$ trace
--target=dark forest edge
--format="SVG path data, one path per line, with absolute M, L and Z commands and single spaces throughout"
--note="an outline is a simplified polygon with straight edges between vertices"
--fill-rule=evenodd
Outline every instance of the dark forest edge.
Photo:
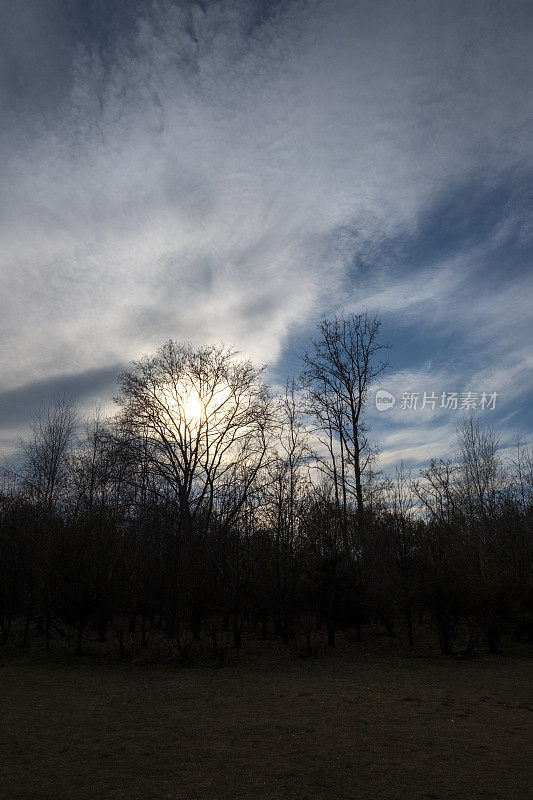
M 222 658 L 228 638 L 236 652 L 246 646 L 247 631 L 265 640 L 274 636 L 286 645 L 302 640 L 310 653 L 316 649 L 317 637 L 333 648 L 341 631 L 357 642 L 378 625 L 392 636 L 399 629 L 411 648 L 422 625 L 430 624 L 442 654 L 471 653 L 482 644 L 494 653 L 504 637 L 533 640 L 532 456 L 527 446 L 517 443 L 514 461 L 503 461 L 495 434 L 470 417 L 459 427 L 452 457 L 436 460 L 414 477 L 400 463 L 392 480 L 378 471 L 365 420 L 365 407 L 372 384 L 385 368 L 379 321 L 364 314 L 323 320 L 297 377 L 276 397 L 264 386 L 262 371 L 221 344 L 198 349 L 171 341 L 119 377 L 118 412 L 108 420 L 97 410 L 90 421 L 82 421 L 72 402 L 60 397 L 39 413 L 14 469 L 5 469 L 0 494 L 0 620 L 2 645 L 21 644 L 24 649 L 36 635 L 47 650 L 60 637 L 79 655 L 91 630 L 100 642 L 114 641 L 122 657 L 133 634 L 142 653 L 156 638 L 185 662 L 206 642 L 214 657 Z

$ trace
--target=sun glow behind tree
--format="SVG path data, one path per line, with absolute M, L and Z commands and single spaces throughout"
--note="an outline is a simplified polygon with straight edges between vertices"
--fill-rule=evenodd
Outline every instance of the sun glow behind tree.
M 217 508 L 232 508 L 230 515 L 238 512 L 264 463 L 268 437 L 269 397 L 260 379 L 260 371 L 249 362 L 237 360 L 235 352 L 221 345 L 194 350 L 190 344 L 184 345 L 169 341 L 153 356 L 134 363 L 133 370 L 120 376 L 121 394 L 116 400 L 121 407 L 118 423 L 131 439 L 137 442 L 152 470 L 178 497 L 181 509 L 181 518 L 185 527 L 190 527 L 201 513 L 205 524 L 209 524 Z
M 233 397 L 232 388 L 223 380 L 215 384 L 205 376 L 199 375 L 193 376 L 189 375 L 176 381 L 171 381 L 153 391 L 160 407 L 162 418 L 170 431 L 184 444 L 203 439 L 208 446 L 210 440 L 217 435 L 221 427 L 237 410 L 237 404 Z

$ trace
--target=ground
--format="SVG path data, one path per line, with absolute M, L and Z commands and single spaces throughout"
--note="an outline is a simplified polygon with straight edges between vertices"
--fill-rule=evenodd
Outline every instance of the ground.
M 380 800 L 479 798 L 523 799 L 531 794 L 532 658 L 514 654 L 482 656 L 467 661 L 416 657 L 395 653 L 366 653 L 362 651 L 326 654 L 313 658 L 259 655 L 236 659 L 219 668 L 208 662 L 191 666 L 152 666 L 88 656 L 76 659 L 71 654 L 0 655 L 0 771 L 0 797 L 4 800 L 186 800 L 264 799 L 369 798 Z

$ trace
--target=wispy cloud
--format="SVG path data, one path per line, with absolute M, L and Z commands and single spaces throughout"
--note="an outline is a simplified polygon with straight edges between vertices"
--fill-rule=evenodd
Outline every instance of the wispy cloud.
M 44 16 L 31 1 L 14 22 L 17 32 L 3 63 L 24 64 L 17 90 L 13 76 L 4 86 L 12 114 L 2 154 L 6 169 L 0 192 L 1 222 L 0 372 L 5 390 L 57 375 L 109 368 L 154 348 L 167 338 L 225 339 L 260 361 L 275 361 L 288 351 L 292 335 L 308 327 L 320 311 L 369 306 L 403 325 L 460 328 L 473 354 L 484 335 L 513 339 L 501 317 L 513 312 L 524 323 L 528 315 L 523 272 L 499 289 L 483 291 L 482 260 L 492 248 L 504 247 L 510 236 L 527 244 L 526 209 L 518 202 L 497 221 L 485 243 L 462 242 L 458 251 L 399 270 L 387 248 L 397 237 L 423 238 L 423 216 L 465 181 L 485 186 L 525 172 L 531 154 L 527 13 L 521 4 L 455 3 L 248 2 L 178 3 L 133 3 L 122 16 L 104 13 L 100 22 L 73 25 L 59 3 L 47 3 L 46 23 L 36 30 L 35 20 Z M 475 357 L 466 371 L 483 372 Z M 515 351 L 509 340 L 505 355 Z

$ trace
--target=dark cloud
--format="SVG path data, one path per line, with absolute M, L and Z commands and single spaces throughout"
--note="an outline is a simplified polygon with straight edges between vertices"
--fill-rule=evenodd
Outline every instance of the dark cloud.
M 70 398 L 75 402 L 81 404 L 88 399 L 101 396 L 107 400 L 111 397 L 116 387 L 116 378 L 125 367 L 117 364 L 111 367 L 89 370 L 79 373 L 53 377 L 27 384 L 18 388 L 0 393 L 0 428 L 17 428 L 26 425 L 42 406 L 47 406 L 56 396 L 64 396 Z

